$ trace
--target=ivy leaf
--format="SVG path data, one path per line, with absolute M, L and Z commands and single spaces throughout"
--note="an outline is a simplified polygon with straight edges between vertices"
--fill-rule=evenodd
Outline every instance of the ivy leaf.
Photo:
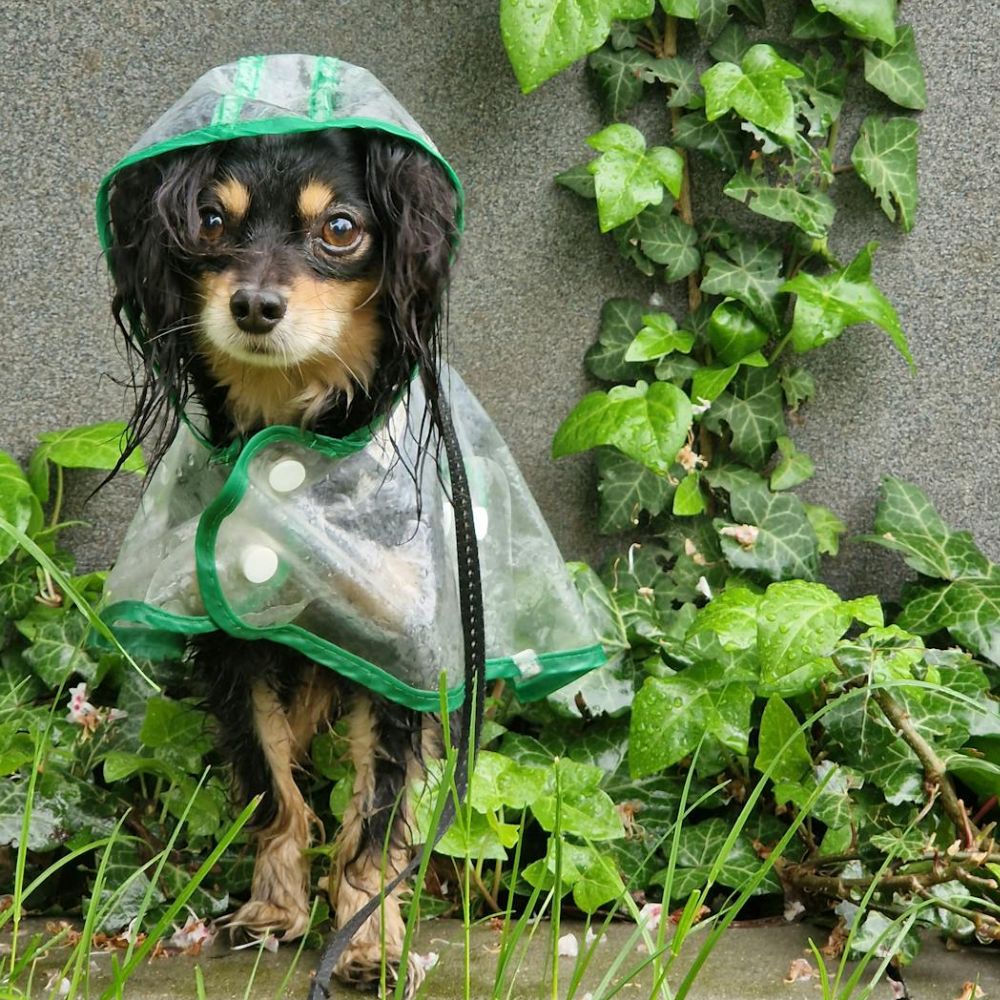
M 701 635 L 713 635 L 723 650 L 730 652 L 755 648 L 757 640 L 758 620 L 758 611 L 762 596 L 744 587 L 729 587 L 700 609 L 694 622 L 688 630 L 687 637 L 691 638 Z
M 696 749 L 708 725 L 713 707 L 707 691 L 699 684 L 680 674 L 669 678 L 649 677 L 636 695 L 632 712 L 629 741 L 629 767 L 632 777 L 640 777 L 657 772 L 676 763 Z
M 685 824 L 681 829 L 673 884 L 665 885 L 666 869 L 651 879 L 664 885 L 664 894 L 672 900 L 683 900 L 706 883 L 731 831 L 730 823 L 720 816 L 693 825 Z M 716 877 L 717 884 L 733 888 L 744 886 L 759 871 L 763 863 L 745 837 L 738 837 L 728 853 Z M 777 882 L 772 873 L 755 889 L 755 894 L 779 891 Z
M 801 40 L 814 40 L 831 37 L 840 34 L 842 30 L 841 22 L 834 16 L 805 8 L 801 8 L 796 12 L 792 29 L 792 37 Z
M 578 763 L 564 757 L 555 762 L 550 769 L 544 790 L 531 804 L 531 810 L 543 829 L 551 833 L 556 829 L 558 812 L 560 828 L 564 834 L 571 834 L 591 840 L 609 840 L 623 837 L 625 833 L 621 819 L 611 799 L 599 786 L 605 774 L 599 767 Z
M 677 329 L 676 323 L 668 313 L 645 314 L 642 318 L 644 324 L 625 354 L 625 361 L 650 361 L 655 360 L 675 351 L 687 354 L 694 345 L 694 335 L 686 331 Z
M 31 519 L 33 506 L 32 499 L 34 495 L 31 486 L 17 462 L 4 452 L 0 451 L 0 516 L 13 527 L 23 532 L 28 526 Z M 17 547 L 17 541 L 5 533 L 0 533 L 0 562 L 6 559 Z
M 731 389 L 717 398 L 703 419 L 712 430 L 718 431 L 720 422 L 728 423 L 732 434 L 732 449 L 735 455 L 752 467 L 761 468 L 771 453 L 775 439 L 786 431 L 782 390 L 775 374 L 771 368 L 745 368 L 736 377 Z
M 712 347 L 722 362 L 731 365 L 736 364 L 748 355 L 754 353 L 769 340 L 769 332 L 764 329 L 744 306 L 730 299 L 726 299 L 715 308 L 711 314 L 709 326 L 709 340 Z
M 39 434 L 40 444 L 31 457 L 30 464 L 32 483 L 41 502 L 47 502 L 49 489 L 49 463 L 65 468 L 83 468 L 110 471 L 115 467 L 121 457 L 127 426 L 119 420 Z M 136 448 L 122 466 L 123 470 L 144 475 L 145 465 L 141 450 Z
M 898 209 L 900 225 L 905 232 L 912 230 L 917 204 L 917 137 L 920 125 L 910 119 L 899 117 L 884 120 L 872 114 L 864 120 L 851 158 L 858 174 L 876 196 L 884 212 L 891 221 L 895 221 Z
M 778 331 L 779 289 L 782 283 L 780 275 L 782 255 L 780 250 L 762 241 L 738 239 L 727 249 L 726 256 L 713 252 L 706 253 L 704 259 L 705 273 L 700 286 L 703 292 L 736 298 L 746 305 L 771 333 Z
M 730 365 L 712 365 L 700 367 L 694 374 L 692 382 L 691 395 L 692 400 L 710 402 L 716 399 L 729 385 L 741 366 L 760 367 L 768 367 L 768 362 L 760 352 L 756 351 L 741 358 L 737 363 Z
M 647 206 L 661 203 L 666 188 L 675 197 L 679 197 L 683 176 L 683 160 L 676 151 L 667 147 L 653 147 L 647 150 L 643 134 L 629 124 L 614 124 L 589 137 L 586 142 L 603 155 L 590 163 L 589 168 L 594 175 L 600 229 L 606 232 L 634 218 Z
M 553 457 L 557 458 L 602 445 L 614 446 L 631 458 L 656 472 L 666 474 L 675 461 L 677 453 L 683 445 L 692 422 L 691 400 L 679 389 L 670 383 L 658 382 L 650 386 L 641 380 L 636 386 L 616 386 L 606 393 L 598 391 L 584 396 L 557 431 L 553 443 Z
M 784 80 L 800 77 L 803 73 L 797 66 L 781 58 L 771 45 L 757 44 L 746 51 L 739 65 L 729 62 L 716 63 L 700 77 L 706 96 L 706 118 L 710 121 L 717 119 L 731 109 L 744 119 L 773 133 L 787 143 L 792 141 L 795 135 L 794 100 Z
M 500 25 L 502 38 L 517 79 L 524 94 L 532 91 L 543 82 L 602 44 L 609 34 L 613 19 L 636 20 L 651 15 L 654 4 L 653 0 L 500 0 Z
M 804 77 L 792 82 L 791 89 L 798 98 L 797 111 L 810 122 L 809 135 L 815 137 L 826 136 L 831 126 L 840 117 L 848 73 L 841 62 L 824 48 L 818 56 L 806 55 L 801 62 Z M 805 159 L 810 160 L 816 155 L 816 151 L 809 147 L 802 149 Z
M 597 378 L 610 382 L 632 382 L 648 372 L 648 366 L 625 361 L 625 354 L 643 324 L 644 306 L 634 299 L 613 298 L 604 303 L 601 312 L 598 342 L 586 351 L 585 366 Z
M 698 27 L 699 34 L 703 41 L 711 41 L 715 39 L 730 19 L 729 9 L 731 0 L 699 0 Z
M 818 547 L 815 533 L 806 515 L 802 502 L 794 495 L 771 493 L 765 486 L 735 491 L 730 495 L 730 509 L 734 524 L 717 519 L 714 523 L 721 540 L 723 555 L 735 568 L 761 571 L 776 580 L 796 579 L 813 580 L 818 570 Z M 737 529 L 744 526 L 755 528 L 748 537 Z
M 692 113 L 683 116 L 675 123 L 673 139 L 676 145 L 684 148 L 701 152 L 724 168 L 731 171 L 738 170 L 742 162 L 745 136 L 737 122 L 729 118 L 708 121 L 702 114 Z
M 597 451 L 598 491 L 599 496 L 598 531 L 602 534 L 610 534 L 634 528 L 639 522 L 639 515 L 643 510 L 654 517 L 664 511 L 670 502 L 675 488 L 667 476 L 655 473 L 612 448 L 603 448 Z
M 1000 664 L 1000 578 L 992 578 L 963 578 L 937 588 L 919 588 L 912 592 L 897 620 L 900 627 L 925 636 L 946 628 L 957 641 L 996 664 Z
M 820 190 L 801 191 L 792 186 L 773 187 L 741 170 L 725 185 L 724 194 L 740 202 L 756 213 L 778 221 L 792 223 L 808 235 L 821 239 L 825 238 L 835 215 L 835 207 L 829 196 Z
M 618 50 L 636 47 L 642 34 L 642 24 L 634 21 L 615 21 L 612 26 L 609 39 L 613 47 Z
M 36 565 L 33 559 L 23 557 L 7 561 L 0 568 L 0 619 L 15 620 L 27 614 L 34 604 L 34 598 L 40 592 L 36 572 Z
M 820 13 L 830 13 L 862 37 L 878 39 L 890 45 L 894 44 L 896 40 L 895 18 L 896 14 L 896 0 L 812 0 L 813 7 Z
M 897 26 L 895 44 L 875 42 L 864 50 L 864 70 L 866 82 L 885 94 L 896 104 L 910 109 L 921 110 L 926 107 L 926 91 L 925 80 L 916 47 L 914 34 L 910 25 Z
M 606 46 L 591 54 L 587 63 L 596 82 L 602 105 L 609 116 L 616 119 L 640 100 L 645 86 L 643 71 L 649 61 L 645 53 L 633 48 L 618 51 Z
M 705 501 L 700 486 L 700 476 L 696 473 L 690 473 L 680 481 L 673 498 L 672 513 L 677 516 L 692 516 L 702 513 L 705 508 Z
M 783 284 L 781 290 L 797 294 L 791 331 L 793 347 L 799 352 L 811 350 L 839 337 L 848 325 L 871 321 L 886 331 L 906 361 L 914 367 L 907 340 L 895 309 L 871 279 L 871 262 L 877 243 L 868 243 L 848 266 L 824 276 L 801 273 Z
M 803 580 L 790 580 L 769 586 L 760 605 L 757 650 L 761 666 L 761 683 L 786 695 L 796 694 L 808 689 L 818 676 L 832 671 L 833 667 L 828 658 L 852 621 L 852 610 L 842 602 L 838 595 L 824 585 Z
M 777 491 L 786 490 L 798 485 L 812 477 L 815 471 L 814 463 L 808 455 L 796 449 L 793 441 L 786 436 L 780 436 L 775 440 L 781 457 L 770 476 L 770 486 L 772 490 Z
M 696 20 L 699 16 L 699 0 L 659 0 L 660 5 L 665 12 L 669 15 L 686 19 Z
M 782 782 L 799 782 L 812 768 L 812 759 L 807 747 L 806 736 L 795 714 L 781 698 L 776 695 L 769 699 L 764 709 L 759 727 L 758 753 L 753 765 L 760 772 L 770 771 L 770 779 L 775 784 Z
M 921 574 L 946 580 L 957 580 L 963 577 L 990 575 L 990 563 L 977 547 L 970 533 L 951 530 L 939 515 L 924 492 L 914 485 L 892 477 L 886 477 L 883 481 L 874 524 L 875 534 L 864 536 L 866 540 L 903 554 L 906 563 Z
M 588 167 L 587 162 L 570 168 L 555 176 L 555 181 L 562 186 L 585 198 L 592 199 L 596 198 L 594 178 Z
M 637 217 L 636 222 L 642 253 L 652 261 L 666 265 L 666 277 L 668 281 L 675 281 L 685 277 L 697 268 L 701 259 L 697 246 L 697 232 L 672 211 L 672 204 L 667 206 L 665 198 L 661 205 L 648 208 Z
M 731 22 L 723 29 L 710 48 L 709 52 L 713 59 L 719 62 L 739 63 L 751 44 L 745 29 L 741 24 Z
M 97 664 L 82 650 L 90 627 L 81 614 L 65 613 L 46 620 L 31 628 L 31 633 L 28 637 L 32 644 L 24 651 L 24 658 L 49 688 L 58 689 L 74 674 L 78 674 L 88 681 L 93 681 L 97 672 Z M 18 625 L 23 631 L 23 622 Z
M 659 81 L 673 88 L 667 103 L 669 108 L 695 108 L 703 105 L 703 98 L 699 85 L 697 67 L 690 61 L 681 57 L 647 58 L 644 64 L 642 78 L 647 82 Z
M 846 532 L 846 526 L 840 518 L 825 506 L 804 503 L 807 517 L 816 535 L 820 554 L 838 555 L 840 536 Z
M 802 403 L 806 402 L 814 396 L 816 390 L 815 383 L 810 373 L 803 368 L 782 370 L 779 377 L 787 405 L 792 412 L 796 411 Z

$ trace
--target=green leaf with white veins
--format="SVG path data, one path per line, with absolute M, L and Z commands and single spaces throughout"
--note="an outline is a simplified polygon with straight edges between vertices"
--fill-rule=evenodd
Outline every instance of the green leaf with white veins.
M 858 174 L 876 196 L 884 212 L 891 221 L 895 221 L 898 213 L 901 227 L 906 233 L 913 228 L 918 199 L 917 180 L 917 137 L 920 125 L 908 118 L 896 117 L 886 120 L 873 115 L 864 119 L 851 159 Z
M 594 376 L 607 382 L 633 382 L 649 372 L 649 366 L 625 361 L 625 354 L 643 324 L 644 306 L 634 299 L 616 298 L 605 301 L 601 311 L 598 342 L 586 351 L 585 366 Z
M 818 12 L 832 14 L 854 31 L 863 37 L 877 39 L 891 45 L 896 42 L 896 0 L 812 0 L 812 5 Z
M 825 673 L 831 672 L 832 666 L 827 659 L 852 622 L 852 611 L 833 591 L 821 584 L 797 580 L 773 584 L 768 588 L 760 605 L 757 650 L 761 665 L 761 682 L 788 694 L 799 693 L 788 688 L 799 686 L 787 682 L 797 676 L 803 667 L 808 667 L 819 659 L 827 660 L 818 669 Z
M 697 747 L 707 727 L 714 708 L 707 692 L 702 686 L 680 674 L 673 677 L 661 678 L 649 677 L 635 697 L 631 718 L 629 742 L 629 768 L 632 777 L 639 777 L 659 771 L 676 763 Z
M 779 289 L 782 283 L 780 272 L 782 264 L 782 253 L 779 249 L 762 241 L 739 239 L 728 248 L 725 256 L 710 251 L 703 256 L 705 273 L 701 283 L 702 292 L 736 298 L 745 304 L 772 334 L 778 330 Z
M 701 258 L 697 246 L 697 232 L 672 211 L 672 205 L 667 205 L 666 199 L 660 205 L 647 208 L 635 220 L 638 231 L 642 253 L 652 261 L 666 266 L 666 277 L 668 281 L 675 281 L 685 277 L 697 268 Z
M 977 547 L 970 533 L 951 530 L 937 512 L 925 493 L 913 484 L 891 477 L 883 479 L 874 525 L 875 534 L 863 537 L 867 540 L 903 554 L 907 565 L 927 576 L 950 580 L 966 577 L 989 576 L 990 562 Z
M 602 232 L 606 232 L 634 218 L 647 206 L 661 203 L 666 188 L 674 197 L 679 197 L 683 175 L 683 160 L 676 151 L 667 147 L 653 147 L 647 150 L 643 134 L 630 125 L 614 124 L 587 138 L 587 142 L 602 155 L 588 165 L 594 177 L 600 227 Z
M 868 83 L 885 94 L 896 104 L 914 110 L 922 110 L 926 105 L 926 89 L 924 77 L 916 47 L 913 29 L 907 25 L 897 27 L 897 41 L 893 46 L 879 41 L 864 49 L 864 68 L 865 78 Z
M 616 386 L 607 393 L 597 391 L 586 395 L 569 415 L 557 431 L 553 443 L 553 457 L 557 458 L 602 445 L 614 446 L 631 458 L 656 472 L 666 474 L 675 461 L 677 453 L 684 444 L 692 422 L 691 403 L 685 393 L 670 383 L 658 382 L 651 386 L 641 381 L 635 386 Z
M 652 361 L 675 351 L 689 353 L 694 344 L 694 336 L 689 332 L 677 329 L 677 324 L 669 314 L 665 313 L 645 314 L 642 318 L 644 324 L 625 354 L 625 361 Z
M 70 613 L 42 622 L 31 636 L 31 644 L 24 654 L 24 658 L 49 688 L 57 689 L 76 673 L 89 682 L 96 677 L 97 665 L 83 650 L 89 629 L 87 621 L 80 614 Z
M 871 263 L 877 243 L 868 243 L 847 267 L 823 276 L 801 273 L 781 286 L 781 290 L 797 294 L 791 331 L 793 347 L 799 352 L 811 350 L 839 337 L 846 327 L 857 323 L 872 322 L 886 331 L 906 361 L 914 367 L 907 340 L 895 309 L 871 279 Z
M 640 100 L 645 86 L 643 70 L 650 61 L 648 56 L 640 50 L 632 48 L 618 51 L 606 45 L 588 58 L 588 66 L 596 82 L 602 104 L 610 117 L 616 119 Z
M 676 145 L 683 148 L 701 152 L 727 170 L 736 171 L 741 166 L 745 137 L 737 121 L 727 118 L 708 122 L 702 114 L 692 113 L 683 116 L 675 123 L 673 139 Z
M 792 488 L 811 478 L 815 471 L 814 463 L 808 455 L 796 449 L 793 441 L 785 436 L 779 436 L 776 441 L 780 455 L 780 459 L 771 474 L 770 479 L 771 490 L 779 491 Z
M 784 80 L 802 76 L 801 69 L 780 57 L 770 45 L 758 44 L 751 47 L 744 55 L 739 65 L 728 62 L 716 63 L 700 77 L 706 96 L 706 118 L 710 121 L 717 119 L 731 109 L 750 122 L 773 133 L 787 143 L 793 140 L 796 130 L 793 98 Z
M 655 0 L 500 0 L 500 26 L 502 39 L 522 91 L 526 93 L 602 44 L 609 34 L 613 19 L 634 20 L 650 16 Z
M 729 390 L 717 398 L 703 420 L 711 430 L 719 431 L 720 421 L 728 424 L 732 434 L 732 449 L 735 455 L 754 468 L 762 467 L 772 452 L 774 443 L 786 430 L 782 390 L 776 375 L 771 368 L 743 368 L 734 379 Z
M 806 515 L 801 501 L 793 495 L 772 493 L 765 487 L 741 489 L 730 496 L 730 508 L 734 524 L 717 519 L 714 523 L 720 538 L 724 557 L 736 568 L 760 571 L 777 580 L 796 578 L 812 580 L 818 571 L 818 553 L 816 536 Z
M 680 57 L 647 59 L 641 77 L 648 82 L 658 81 L 673 87 L 672 92 L 667 102 L 668 107 L 676 108 L 687 107 L 699 107 L 703 102 L 700 92 L 697 69 L 693 63 Z
M 741 170 L 723 188 L 726 195 L 740 202 L 756 213 L 778 221 L 792 223 L 808 235 L 823 239 L 833 221 L 836 209 L 829 196 L 820 190 L 801 191 L 793 187 L 772 187 L 764 181 L 755 179 L 751 174 Z
M 676 488 L 667 476 L 655 473 L 612 448 L 601 448 L 597 453 L 599 509 L 598 514 L 598 530 L 602 535 L 633 529 L 639 522 L 639 514 L 644 511 L 654 516 L 667 509 Z

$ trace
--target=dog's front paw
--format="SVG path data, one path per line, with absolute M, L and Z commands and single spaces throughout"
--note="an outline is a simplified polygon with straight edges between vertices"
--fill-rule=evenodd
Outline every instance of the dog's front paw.
M 234 913 L 222 918 L 219 923 L 235 941 L 258 940 L 270 934 L 284 941 L 291 941 L 304 935 L 309 928 L 310 916 L 308 909 L 291 901 L 283 904 L 264 899 L 251 899 Z
M 382 975 L 382 956 L 380 947 L 375 943 L 362 943 L 352 942 L 340 957 L 334 970 L 334 975 L 342 982 L 364 991 L 378 991 Z M 403 995 L 406 1000 L 413 1000 L 425 976 L 424 965 L 416 955 L 409 953 L 407 963 L 405 989 Z M 400 975 L 399 957 L 386 956 L 385 967 L 386 996 L 393 996 Z

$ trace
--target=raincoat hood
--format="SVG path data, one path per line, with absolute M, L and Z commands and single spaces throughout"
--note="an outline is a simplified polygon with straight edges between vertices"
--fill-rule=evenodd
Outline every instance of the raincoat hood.
M 108 204 L 109 187 L 117 172 L 135 163 L 179 149 L 248 136 L 291 134 L 335 128 L 356 128 L 386 132 L 418 145 L 440 164 L 456 191 L 457 223 L 460 232 L 463 224 L 463 188 L 454 170 L 413 117 L 369 71 L 333 57 L 294 54 L 248 56 L 206 72 L 144 132 L 126 155 L 104 176 L 98 192 L 96 208 L 98 231 L 104 250 L 111 244 Z
M 426 406 L 421 379 L 414 377 L 409 392 L 385 417 L 344 438 L 333 438 L 290 426 L 271 426 L 225 449 L 213 449 L 190 413 L 147 487 L 106 586 L 102 616 L 127 648 L 153 659 L 182 655 L 189 636 L 215 631 L 281 643 L 386 697 L 416 710 L 439 710 L 442 682 L 450 709 L 460 706 L 464 692 L 463 644 L 454 520 L 445 450 L 435 438 L 429 446 L 441 463 L 418 461 Z M 487 679 L 508 679 L 523 699 L 541 698 L 605 662 L 605 655 L 536 502 L 494 424 L 456 373 L 444 365 L 440 383 L 461 448 L 471 491 L 484 598 Z M 388 132 L 418 145 L 438 161 L 455 187 L 461 224 L 461 186 L 451 168 L 413 119 L 368 71 L 327 57 L 284 55 L 246 58 L 206 73 L 145 134 L 102 183 L 96 208 L 103 241 L 108 244 L 108 186 L 119 169 L 170 150 L 245 136 L 302 132 L 328 128 L 362 128 Z

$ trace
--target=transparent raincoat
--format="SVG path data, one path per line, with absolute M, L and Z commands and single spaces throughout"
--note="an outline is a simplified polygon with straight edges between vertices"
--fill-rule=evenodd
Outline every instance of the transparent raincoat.
M 339 440 L 289 426 L 269 426 L 243 442 L 213 451 L 190 413 L 147 488 L 106 585 L 103 616 L 127 647 L 154 658 L 181 654 L 188 635 L 220 630 L 236 637 L 280 642 L 393 700 L 421 711 L 439 708 L 442 671 L 453 709 L 462 701 L 463 651 L 452 506 L 448 497 L 446 461 L 418 464 L 414 446 L 425 407 L 420 378 L 413 378 L 408 396 L 383 420 Z M 541 698 L 604 662 L 604 656 L 550 533 L 513 459 L 489 417 L 455 371 L 445 367 L 441 384 L 461 446 L 471 489 L 484 595 L 488 679 L 509 678 L 522 699 Z M 96 207 L 102 240 L 109 244 L 107 188 L 118 169 L 177 148 L 251 135 L 301 132 L 334 127 L 380 129 L 415 143 L 435 158 L 456 188 L 461 226 L 461 187 L 453 171 L 413 119 L 368 71 L 331 58 L 281 54 L 246 58 L 208 72 L 152 126 L 103 182 Z

